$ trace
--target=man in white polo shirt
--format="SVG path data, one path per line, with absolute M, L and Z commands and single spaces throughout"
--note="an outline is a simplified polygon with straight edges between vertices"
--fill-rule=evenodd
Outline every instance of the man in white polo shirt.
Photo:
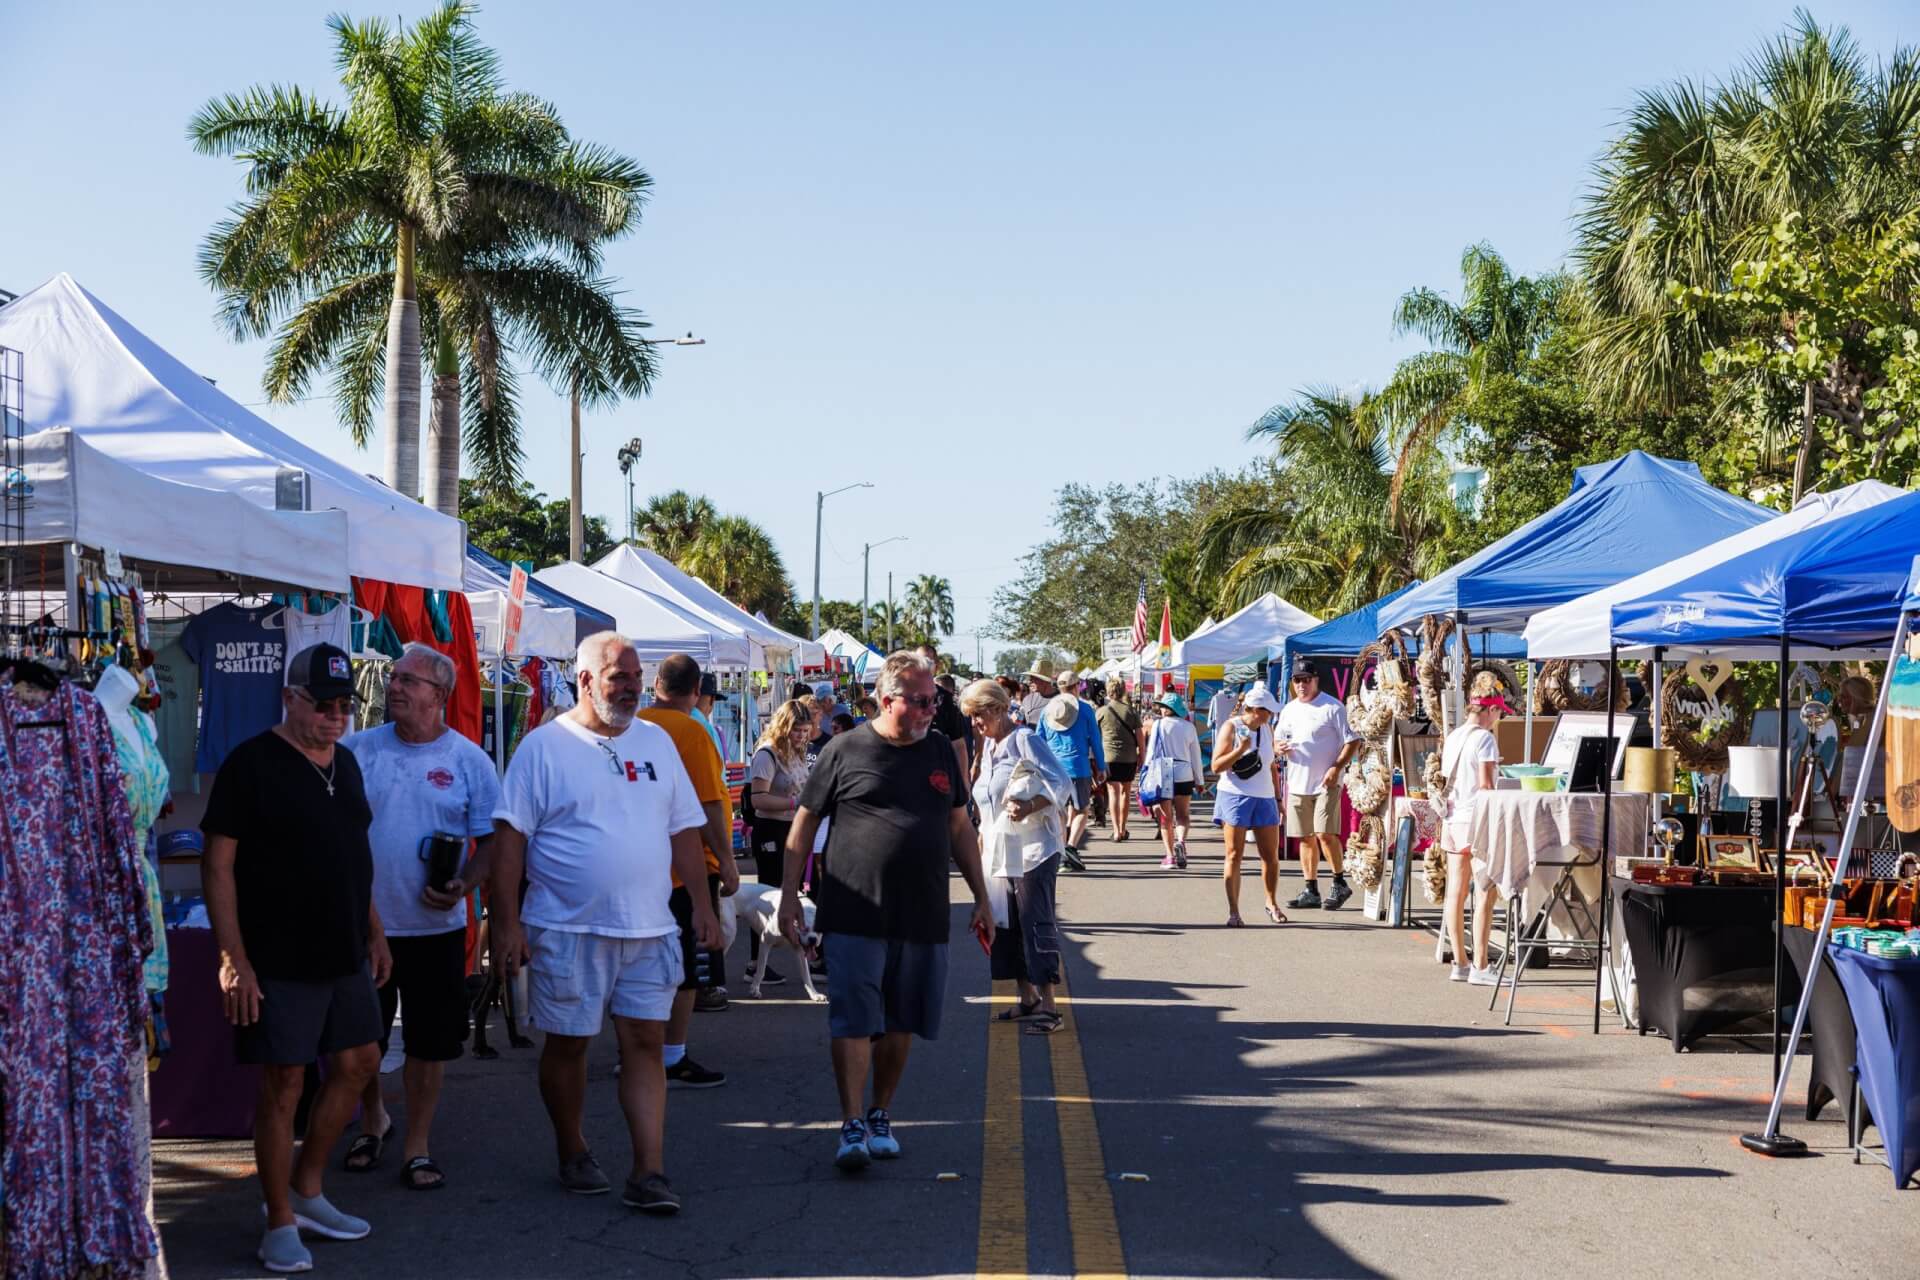
M 1275 751 L 1286 760 L 1287 805 L 1285 834 L 1301 839 L 1304 890 L 1288 904 L 1295 908 L 1338 908 L 1353 895 L 1344 875 L 1342 842 L 1340 834 L 1341 800 L 1340 772 L 1359 748 L 1360 738 L 1351 730 L 1343 703 L 1321 692 L 1316 667 L 1309 659 L 1296 659 L 1291 674 L 1293 693 L 1274 724 Z M 1332 867 L 1332 885 L 1323 904 L 1317 882 L 1318 861 L 1324 852 Z
M 623 1202 L 650 1213 L 675 1213 L 681 1203 L 662 1172 L 666 1080 L 661 1057 L 666 1023 L 683 976 L 679 929 L 669 903 L 674 872 L 686 883 L 704 883 L 707 872 L 700 833 L 707 819 L 669 734 L 637 718 L 642 669 L 630 640 L 605 631 L 582 641 L 577 656 L 579 702 L 573 710 L 526 736 L 506 774 L 496 828 L 493 946 L 508 975 L 530 962 L 530 1023 L 546 1033 L 539 1074 L 542 1097 L 554 1127 L 561 1183 L 576 1194 L 606 1194 L 611 1185 L 587 1146 L 582 1127 L 589 1046 L 610 1007 L 620 1051 L 619 1096 L 633 1145 L 633 1171 L 626 1181 Z M 721 926 L 707 897 L 694 895 L 692 924 L 699 947 L 721 946 Z M 514 899 L 523 869 L 528 883 L 524 905 Z

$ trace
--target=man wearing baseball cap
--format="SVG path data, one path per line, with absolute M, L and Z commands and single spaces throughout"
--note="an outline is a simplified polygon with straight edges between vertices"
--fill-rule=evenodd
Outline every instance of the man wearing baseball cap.
M 1320 691 L 1317 668 L 1309 659 L 1297 659 L 1290 672 L 1293 694 L 1275 721 L 1275 750 L 1286 760 L 1287 806 L 1287 834 L 1300 838 L 1305 888 L 1288 905 L 1299 909 L 1338 908 L 1353 895 L 1344 875 L 1342 840 L 1340 834 L 1340 772 L 1359 748 L 1360 739 L 1350 728 L 1343 703 Z M 1323 852 L 1332 866 L 1332 885 L 1323 905 L 1317 882 L 1318 864 Z
M 372 818 L 358 762 L 340 743 L 354 702 L 350 659 L 341 649 L 324 643 L 296 653 L 287 665 L 283 722 L 234 748 L 216 775 L 201 828 L 208 838 L 202 873 L 209 917 L 221 956 L 220 983 L 240 1062 L 262 1066 L 253 1128 L 257 1167 L 266 1205 L 266 1229 L 257 1256 L 271 1271 L 309 1270 L 313 1260 L 301 1240 L 302 1231 L 337 1240 L 360 1240 L 372 1230 L 367 1222 L 336 1209 L 321 1192 L 324 1167 L 365 1086 L 378 1071 L 382 1018 L 376 988 L 388 979 L 392 960 L 372 898 L 373 867 L 368 834 Z M 296 1161 L 292 1125 L 307 1064 L 322 1056 L 328 1069 Z

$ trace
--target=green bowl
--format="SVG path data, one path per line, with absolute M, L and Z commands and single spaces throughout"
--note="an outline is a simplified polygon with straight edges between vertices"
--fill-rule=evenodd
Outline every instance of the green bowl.
M 1556 773 L 1539 774 L 1520 777 L 1520 789 L 1524 791 L 1546 793 L 1556 793 L 1560 788 L 1560 780 Z

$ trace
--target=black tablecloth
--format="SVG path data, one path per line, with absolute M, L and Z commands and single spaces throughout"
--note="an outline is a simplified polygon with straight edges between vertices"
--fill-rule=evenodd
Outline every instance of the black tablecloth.
M 1676 1053 L 1701 1037 L 1756 1016 L 1771 1017 L 1774 964 L 1774 890 L 1770 887 L 1670 886 L 1640 884 L 1616 876 L 1613 881 L 1639 993 L 1641 1031 L 1656 1029 L 1668 1036 Z
M 1845 1106 L 1850 1099 L 1856 1055 L 1856 1030 L 1853 1017 L 1830 960 L 1823 960 L 1812 985 L 1806 1024 L 1812 1036 L 1812 1067 L 1807 1096 L 1806 1118 L 1812 1122 L 1829 1101 L 1840 1100 Z M 1785 945 L 1804 992 L 1806 983 L 1816 935 L 1813 931 L 1796 927 L 1783 929 Z M 1863 1115 L 1851 1117 L 1850 1143 L 1867 1121 Z

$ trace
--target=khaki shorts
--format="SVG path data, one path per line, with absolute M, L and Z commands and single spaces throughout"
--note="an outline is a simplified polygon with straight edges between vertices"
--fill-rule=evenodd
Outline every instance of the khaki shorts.
M 1317 794 L 1289 794 L 1286 807 L 1286 833 L 1290 838 L 1312 835 L 1339 835 L 1340 829 L 1342 787 L 1338 783 Z

